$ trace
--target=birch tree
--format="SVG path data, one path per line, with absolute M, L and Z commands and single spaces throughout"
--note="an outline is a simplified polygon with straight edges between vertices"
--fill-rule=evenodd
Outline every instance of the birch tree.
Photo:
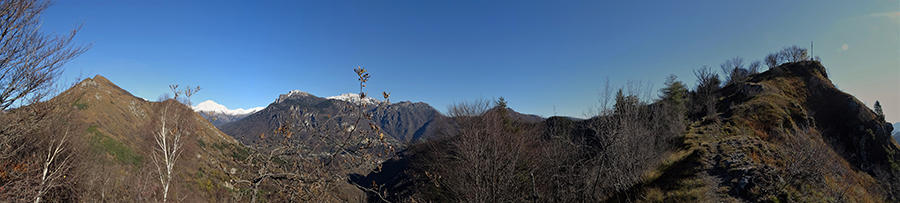
M 189 133 L 186 118 L 189 115 L 184 115 L 176 102 L 167 101 L 161 103 L 162 107 L 157 126 L 158 127 L 155 133 L 154 140 L 156 144 L 156 149 L 153 155 L 154 163 L 157 169 L 158 176 L 163 192 L 163 202 L 167 202 L 172 181 L 173 175 L 178 158 L 183 151 L 182 137 Z M 169 85 L 175 96 L 173 100 L 177 101 L 184 105 L 190 105 L 190 97 L 202 88 L 198 87 L 192 88 L 189 86 L 184 89 L 178 89 L 178 85 Z M 184 97 L 178 97 L 184 95 Z
M 177 119 L 172 119 L 168 118 L 169 105 L 164 103 L 163 111 L 159 118 L 160 124 L 155 139 L 157 146 L 156 153 L 153 154 L 154 163 L 157 169 L 159 180 L 163 190 L 163 202 L 167 202 L 169 187 L 172 179 L 172 175 L 180 150 L 182 143 L 180 143 L 182 134 L 178 127 Z
M 69 137 L 69 131 L 65 131 L 62 137 L 58 140 L 51 140 L 51 146 L 47 150 L 47 154 L 42 163 L 43 169 L 41 175 L 41 180 L 38 189 L 38 193 L 34 201 L 34 203 L 40 202 L 43 195 L 51 189 L 56 179 L 64 178 L 62 174 L 69 165 L 70 158 L 73 154 L 69 153 L 64 154 L 64 150 L 69 150 L 63 146 Z

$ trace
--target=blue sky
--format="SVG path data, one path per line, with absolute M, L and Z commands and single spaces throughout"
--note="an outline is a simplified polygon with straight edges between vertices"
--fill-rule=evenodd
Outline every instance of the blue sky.
M 820 56 L 835 85 L 870 105 L 880 100 L 890 122 L 900 120 L 900 1 L 791 1 L 690 1 L 686 2 L 654 1 L 359 1 L 59 1 L 43 15 L 43 30 L 62 33 L 79 23 L 84 23 L 75 40 L 95 43 L 91 50 L 66 65 L 65 77 L 102 75 L 137 96 L 153 100 L 167 91 L 169 83 L 204 87 L 192 100 L 196 103 L 213 100 L 230 108 L 249 108 L 268 105 L 280 95 L 296 89 L 324 97 L 359 91 L 352 68 L 363 66 L 373 75 L 366 92 L 392 91 L 392 101 L 424 101 L 442 111 L 451 103 L 504 96 L 515 111 L 546 116 L 560 115 L 583 117 L 597 102 L 607 78 L 614 85 L 624 85 L 628 80 L 639 81 L 655 90 L 661 87 L 667 75 L 674 74 L 691 86 L 696 82 L 692 70 L 707 65 L 718 69 L 719 64 L 735 56 L 741 56 L 748 63 L 789 45 L 808 47 L 811 40 L 815 42 L 814 54 Z

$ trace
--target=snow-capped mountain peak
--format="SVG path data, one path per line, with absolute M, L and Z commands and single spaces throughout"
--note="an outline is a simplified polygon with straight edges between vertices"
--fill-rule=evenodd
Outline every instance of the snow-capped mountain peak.
M 280 103 L 289 98 L 304 97 L 311 96 L 315 96 L 311 94 L 310 93 L 298 90 L 292 90 L 286 94 L 280 94 L 278 98 L 279 99 L 276 99 L 275 103 Z
M 309 96 L 312 95 L 308 93 L 303 91 L 297 90 L 292 90 L 285 96 L 289 97 L 294 96 Z
M 380 102 L 382 102 L 372 97 L 370 97 L 360 98 L 360 95 L 355 93 L 346 93 L 341 95 L 326 97 L 326 99 L 332 99 L 336 100 L 347 101 L 358 104 L 364 103 L 369 104 L 375 104 Z
M 207 100 L 198 104 L 197 106 L 193 106 L 192 108 L 194 111 L 203 112 L 219 113 L 233 115 L 238 115 L 249 114 L 254 113 L 265 108 L 263 107 L 257 107 L 249 109 L 237 108 L 239 109 L 229 109 L 222 105 L 215 102 L 211 100 Z
M 331 99 L 335 100 L 346 101 L 357 104 L 377 104 L 383 102 L 371 97 L 361 98 L 359 94 L 355 93 L 345 93 L 340 95 L 334 96 L 325 97 L 325 99 Z M 313 97 L 317 97 L 309 93 L 298 90 L 292 90 L 286 94 L 282 94 L 276 99 L 275 103 L 280 103 L 288 99 L 292 98 Z

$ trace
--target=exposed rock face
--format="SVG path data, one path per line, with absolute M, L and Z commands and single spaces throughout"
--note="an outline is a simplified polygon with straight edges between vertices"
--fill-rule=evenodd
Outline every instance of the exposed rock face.
M 303 91 L 295 90 L 293 90 L 286 94 L 281 94 L 275 102 L 276 103 L 280 103 L 290 98 L 300 98 L 302 97 L 315 96 L 311 94 Z
M 254 143 L 259 140 L 260 136 L 266 134 L 272 134 L 281 122 L 293 116 L 297 118 L 308 118 L 302 121 L 303 125 L 316 126 L 321 126 L 323 121 L 330 117 L 335 117 L 340 120 L 349 122 L 349 118 L 343 116 L 347 115 L 346 109 L 350 104 L 360 108 L 360 101 L 335 98 L 323 98 L 301 91 L 295 90 L 285 94 L 280 95 L 276 101 L 270 104 L 264 109 L 237 121 L 224 124 L 218 127 L 225 133 L 246 144 Z M 443 115 L 428 104 L 423 102 L 414 102 L 404 101 L 396 103 L 388 103 L 383 101 L 371 100 L 377 102 L 365 102 L 365 112 L 372 113 L 372 121 L 379 126 L 384 134 L 390 137 L 397 143 L 407 143 L 414 142 L 420 139 L 437 136 L 440 121 Z M 514 119 L 530 122 L 541 122 L 543 118 L 533 115 L 522 114 L 508 109 L 510 117 Z
M 723 180 L 722 184 L 730 188 L 729 195 L 751 201 L 762 201 L 767 199 L 766 195 L 773 195 L 781 192 L 778 185 L 791 184 L 788 180 L 797 177 L 788 177 L 795 173 L 807 174 L 804 177 L 835 177 L 829 174 L 839 171 L 859 170 L 850 174 L 873 177 L 892 194 L 885 195 L 888 200 L 896 200 L 897 189 L 890 189 L 900 185 L 890 181 L 898 180 L 900 157 L 900 147 L 890 134 L 893 129 L 892 125 L 877 118 L 874 112 L 853 96 L 836 88 L 828 78 L 825 69 L 818 61 L 805 61 L 785 64 L 754 76 L 747 81 L 723 87 L 721 94 L 725 97 L 716 105 L 724 123 L 720 131 L 727 135 L 719 141 L 710 143 L 706 172 Z M 790 166 L 808 163 L 829 163 L 827 167 L 817 166 L 812 168 L 792 169 Z M 768 163 L 758 160 L 784 160 L 784 165 Z M 826 186 L 813 190 L 829 191 L 833 189 Z M 752 154 L 761 158 L 748 158 Z M 859 198 L 867 194 L 855 194 Z M 876 183 L 853 183 L 863 185 Z
M 251 114 L 231 114 L 212 112 L 199 111 L 198 114 L 209 121 L 211 123 L 215 126 L 218 127 L 231 122 L 237 121 L 246 117 L 250 115 Z
M 348 123 L 350 118 L 341 117 L 347 115 L 346 109 L 347 105 L 359 106 L 358 104 L 342 100 L 322 98 L 300 91 L 293 91 L 287 94 L 280 95 L 278 99 L 263 110 L 248 116 L 238 121 L 225 124 L 219 127 L 222 131 L 247 144 L 256 142 L 261 134 L 271 134 L 278 126 L 280 122 L 293 116 L 297 118 L 309 118 L 303 121 L 304 125 L 316 126 L 325 125 L 319 122 L 331 117 L 335 117 Z M 419 102 L 415 103 L 406 101 L 392 104 L 385 103 L 367 104 L 364 111 L 372 113 L 374 122 L 381 128 L 384 133 L 399 143 L 411 142 L 422 137 L 427 137 L 434 133 L 432 123 L 441 114 L 426 103 Z
M 378 124 L 382 127 L 384 131 L 393 136 L 397 139 L 404 142 L 411 142 L 423 137 L 433 135 L 435 126 L 432 126 L 436 118 L 440 117 L 440 113 L 426 103 L 420 102 L 414 103 L 407 101 L 388 105 L 384 108 L 375 109 L 374 115 Z
M 844 156 L 847 160 L 866 171 L 871 172 L 877 167 L 887 167 L 889 161 L 894 159 L 900 163 L 900 157 L 891 157 L 890 152 L 900 152 L 900 145 L 892 141 L 890 134 L 894 128 L 890 124 L 878 119 L 874 112 L 853 96 L 837 89 L 828 78 L 824 67 L 819 62 L 801 62 L 790 64 L 786 64 L 784 68 L 794 74 L 800 74 L 806 84 L 805 88 L 810 93 L 802 104 L 816 122 L 816 128 L 823 134 L 823 138 L 839 143 L 839 150 L 850 152 L 856 152 L 857 156 Z

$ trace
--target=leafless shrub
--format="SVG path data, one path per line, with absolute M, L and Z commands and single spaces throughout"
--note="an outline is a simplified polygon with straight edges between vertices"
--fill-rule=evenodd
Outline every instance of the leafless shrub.
M 52 191 L 62 188 L 66 191 L 70 192 L 75 190 L 75 181 L 76 177 L 72 177 L 73 170 L 80 159 L 75 153 L 82 148 L 78 144 L 77 136 L 85 130 L 80 123 L 76 123 L 79 119 L 72 109 L 57 111 L 56 115 L 59 120 L 51 121 L 42 133 L 46 133 L 44 139 L 46 140 L 44 144 L 47 149 L 42 154 L 40 163 L 42 168 L 41 173 L 40 183 L 37 188 L 38 191 L 34 203 L 40 202 L 42 198 Z
M 747 68 L 748 72 L 749 75 L 753 75 L 759 73 L 759 72 L 761 65 L 761 61 L 757 60 L 752 62 L 751 63 Z
M 600 103 L 593 118 L 583 121 L 573 121 L 565 118 L 555 117 L 548 119 L 544 125 L 534 125 L 508 120 L 499 105 L 491 106 L 489 102 L 484 100 L 453 105 L 448 109 L 449 117 L 443 122 L 442 138 L 409 146 L 408 151 L 412 154 L 410 172 L 416 180 L 414 200 L 445 202 L 598 202 L 603 201 L 638 184 L 646 172 L 653 169 L 673 146 L 673 139 L 684 131 L 684 111 L 680 112 L 668 102 L 657 102 L 651 105 L 647 99 L 652 91 L 635 83 L 630 83 L 625 87 L 614 91 L 609 84 L 601 94 Z
M 776 67 L 784 63 L 805 61 L 810 60 L 820 61 L 820 58 L 816 57 L 811 59 L 807 54 L 807 49 L 798 47 L 795 45 L 788 47 L 784 47 L 782 50 L 775 53 L 771 53 L 766 56 L 764 60 L 767 66 L 771 69 Z
M 78 174 L 78 186 L 81 190 L 78 199 L 84 202 L 120 202 L 125 201 L 148 202 L 159 202 L 161 194 L 157 170 L 153 167 L 144 166 L 146 167 L 135 168 L 131 165 L 105 164 L 96 164 L 104 162 L 101 160 L 96 160 L 86 159 L 83 163 Z
M 657 164 L 663 154 L 670 149 L 670 138 L 679 135 L 684 128 L 682 115 L 671 113 L 674 109 L 663 103 L 648 105 L 646 101 L 637 100 L 635 95 L 640 95 L 642 88 L 638 87 L 628 87 L 624 89 L 637 90 L 624 93 L 621 88 L 616 95 L 614 109 L 601 109 L 599 115 L 588 123 L 588 128 L 594 132 L 593 138 L 594 142 L 588 149 L 588 154 L 591 158 L 587 160 L 590 167 L 586 177 L 588 189 L 591 193 L 586 195 L 598 200 L 605 198 L 610 194 L 623 191 L 639 181 L 644 172 L 650 169 Z
M 769 53 L 764 59 L 765 62 L 769 69 L 772 69 L 776 67 L 781 64 L 780 61 L 779 54 L 777 53 Z
M 0 199 L 13 200 L 19 202 L 39 202 L 43 200 L 56 201 L 78 198 L 73 194 L 78 190 L 75 184 L 78 177 L 74 170 L 82 157 L 76 153 L 82 149 L 79 141 L 73 137 L 84 130 L 80 126 L 74 109 L 70 108 L 66 101 L 42 102 L 24 106 L 8 112 L 0 113 L 0 141 L 4 145 L 0 155 L 0 189 Z
M 0 199 L 20 202 L 29 201 L 39 202 L 43 200 L 73 197 L 74 177 L 68 178 L 78 157 L 73 154 L 76 146 L 71 137 L 78 130 L 72 122 L 76 121 L 67 105 L 46 102 L 37 103 L 54 92 L 54 84 L 61 73 L 64 64 L 88 50 L 90 46 L 74 46 L 72 40 L 80 25 L 64 36 L 46 35 L 40 30 L 41 20 L 40 16 L 52 3 L 48 1 L 18 0 L 0 1 L 0 73 L 0 141 Z M 19 107 L 11 111 L 6 111 L 11 107 Z
M 159 95 L 156 101 L 158 102 L 162 102 L 173 98 L 172 97 L 169 93 L 164 93 L 160 95 Z
M 748 69 L 744 68 L 743 58 L 737 56 L 733 58 L 728 60 L 727 60 L 719 66 L 722 70 L 725 77 L 725 84 L 732 84 L 742 82 L 744 82 L 751 73 Z
M 786 62 L 797 62 L 804 61 L 809 59 L 807 55 L 807 49 L 798 47 L 795 45 L 790 46 L 792 47 L 786 47 L 782 50 L 782 54 Z
M 584 140 L 580 136 L 574 135 L 571 131 L 565 133 L 565 136 L 539 142 L 535 149 L 539 161 L 537 170 L 534 180 L 536 183 L 537 197 L 535 202 L 589 202 L 593 199 L 589 196 L 590 192 L 585 180 L 589 167 L 587 159 Z M 547 127 L 561 127 L 557 125 L 551 125 Z
M 870 193 L 874 193 L 879 192 L 886 195 L 888 201 L 893 201 L 900 200 L 900 181 L 900 169 L 890 167 L 898 167 L 895 162 L 894 165 L 890 166 L 875 167 L 873 170 L 874 178 L 881 184 L 879 189 L 882 191 L 872 191 L 876 188 L 869 189 Z
M 533 127 L 511 119 L 502 105 L 492 105 L 488 100 L 454 104 L 447 110 L 451 120 L 444 122 L 448 126 L 442 130 L 446 137 L 414 147 L 416 155 L 414 168 L 426 176 L 420 190 L 421 198 L 433 201 L 470 202 L 515 202 L 534 201 L 538 196 L 536 186 L 536 176 L 546 176 L 546 174 L 536 174 L 539 159 L 536 155 L 540 148 L 535 141 L 538 137 L 538 131 Z
M 786 157 L 784 170 L 787 183 L 796 186 L 803 184 L 824 184 L 823 174 L 825 170 L 823 166 L 829 162 L 828 151 L 827 146 L 822 142 L 817 142 L 806 135 L 795 135 L 790 137 L 785 141 L 783 151 L 787 152 Z
M 52 35 L 46 35 L 40 30 L 41 20 L 41 14 L 53 3 L 49 1 L 23 0 L 0 1 L 0 73 L 0 111 L 15 105 L 21 105 L 39 101 L 50 94 L 50 90 L 62 71 L 63 65 L 88 50 L 92 46 L 74 46 L 72 40 L 74 36 L 80 29 L 80 25 L 75 28 L 67 35 L 62 36 Z
M 720 88 L 720 81 L 718 75 L 714 73 L 710 67 L 706 66 L 694 71 L 694 73 L 697 78 L 697 88 L 692 92 L 689 107 L 690 117 L 695 120 L 699 120 L 704 117 L 712 116 L 716 115 L 716 107 L 715 107 L 718 97 L 718 92 Z

